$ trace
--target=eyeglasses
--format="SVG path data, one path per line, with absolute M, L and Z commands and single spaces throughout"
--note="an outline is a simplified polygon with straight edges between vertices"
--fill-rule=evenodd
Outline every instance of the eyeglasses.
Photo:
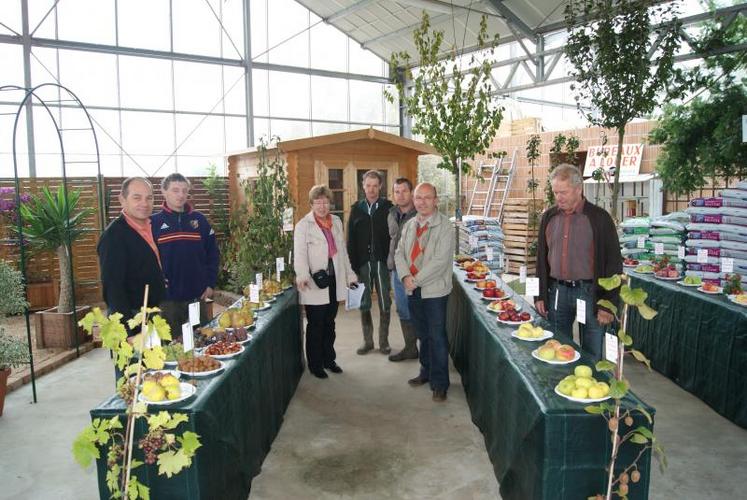
M 330 201 L 329 200 L 325 200 L 317 199 L 312 202 L 313 205 L 318 206 L 326 206 L 330 205 Z

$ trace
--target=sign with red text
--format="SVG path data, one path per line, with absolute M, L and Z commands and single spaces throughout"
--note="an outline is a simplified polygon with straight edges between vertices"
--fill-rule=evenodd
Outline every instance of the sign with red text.
M 615 165 L 618 149 L 618 145 L 607 145 L 605 146 L 590 146 L 587 153 L 583 176 L 590 178 L 596 169 L 603 168 L 607 173 Z M 643 151 L 643 144 L 624 144 L 622 153 L 620 177 L 630 177 L 638 175 L 640 168 Z

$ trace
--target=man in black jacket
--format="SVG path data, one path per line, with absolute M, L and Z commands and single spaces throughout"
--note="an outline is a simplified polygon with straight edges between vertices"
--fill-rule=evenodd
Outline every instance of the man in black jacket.
M 118 312 L 122 314 L 124 322 L 134 317 L 143 305 L 145 286 L 149 284 L 148 307 L 158 306 L 165 299 L 166 287 L 157 247 L 152 236 L 150 219 L 153 209 L 153 192 L 151 183 L 146 178 L 132 177 L 124 180 L 119 198 L 123 212 L 106 228 L 99 241 L 97 249 L 99 258 L 104 299 L 107 305 L 109 314 Z M 138 328 L 133 331 L 128 331 L 128 336 L 138 332 Z
M 613 220 L 605 210 L 589 202 L 583 196 L 583 179 L 577 168 L 571 165 L 565 164 L 556 167 L 549 177 L 556 200 L 556 206 L 550 208 L 543 215 L 540 223 L 537 252 L 537 272 L 540 282 L 540 295 L 535 301 L 536 308 L 541 315 L 548 317 L 554 331 L 572 338 L 572 326 L 577 314 L 577 306 L 583 301 L 585 309 L 585 324 L 579 324 L 581 346 L 597 360 L 604 358 L 604 333 L 607 326 L 615 320 L 612 312 L 598 304 L 598 300 L 607 300 L 616 306 L 619 301 L 619 290 L 607 291 L 598 285 L 597 279 L 622 273 L 622 261 L 617 234 Z
M 382 175 L 373 169 L 364 174 L 362 182 L 365 198 L 352 206 L 349 218 L 347 248 L 352 267 L 359 279 L 366 287 L 361 303 L 361 315 L 364 343 L 356 352 L 361 355 L 366 354 L 374 349 L 373 336 L 373 324 L 371 312 L 373 287 L 376 287 L 380 314 L 379 335 L 379 346 L 381 354 L 389 354 L 391 350 L 388 339 L 391 305 L 390 291 L 391 287 L 387 263 L 390 244 L 390 238 L 387 219 L 392 203 L 380 197 L 380 191 L 382 184 Z

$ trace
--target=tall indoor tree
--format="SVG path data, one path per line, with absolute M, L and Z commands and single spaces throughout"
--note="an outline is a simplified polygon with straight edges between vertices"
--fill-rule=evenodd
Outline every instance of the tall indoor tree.
M 503 109 L 492 98 L 491 70 L 497 37 L 488 38 L 486 17 L 482 17 L 476 43 L 481 50 L 479 60 L 476 52 L 462 58 L 457 56 L 457 47 L 451 47 L 448 58 L 442 58 L 444 38 L 444 31 L 432 30 L 428 14 L 424 11 L 420 27 L 414 31 L 414 39 L 418 52 L 416 61 L 406 52 L 392 53 L 389 70 L 402 76 L 395 81 L 401 107 L 413 120 L 412 133 L 423 135 L 425 141 L 437 149 L 442 158 L 439 166 L 457 175 L 456 192 L 456 219 L 461 220 L 461 194 L 460 175 L 469 172 L 470 168 L 464 160 L 485 154 L 501 123 Z M 394 102 L 394 95 L 387 92 L 386 97 L 390 102 Z
M 688 89 L 688 79 L 683 71 L 674 65 L 674 55 L 681 42 L 680 27 L 674 2 L 663 3 L 652 0 L 571 0 L 565 10 L 565 20 L 568 31 L 565 54 L 571 64 L 569 75 L 576 81 L 572 86 L 580 113 L 594 125 L 616 130 L 618 141 L 612 197 L 611 215 L 616 219 L 622 149 L 626 125 L 636 118 L 650 113 L 662 102 L 681 96 Z

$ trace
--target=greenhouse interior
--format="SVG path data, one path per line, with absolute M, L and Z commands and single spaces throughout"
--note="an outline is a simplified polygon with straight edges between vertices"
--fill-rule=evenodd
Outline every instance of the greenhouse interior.
M 747 444 L 747 2 L 733 0 L 2 0 L 0 9 L 0 499 L 190 499 L 699 500 L 744 497 Z

